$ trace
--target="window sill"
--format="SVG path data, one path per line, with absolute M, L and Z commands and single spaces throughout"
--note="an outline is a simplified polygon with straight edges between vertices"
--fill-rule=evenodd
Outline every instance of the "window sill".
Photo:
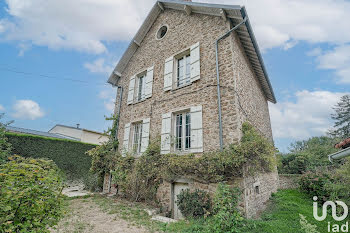
M 143 98 L 145 99 L 142 99 L 132 103 L 134 105 L 145 101 L 147 98 Z
M 181 89 L 192 85 L 192 82 L 189 83 L 178 87 L 176 87 L 171 89 L 171 91 L 175 91 Z

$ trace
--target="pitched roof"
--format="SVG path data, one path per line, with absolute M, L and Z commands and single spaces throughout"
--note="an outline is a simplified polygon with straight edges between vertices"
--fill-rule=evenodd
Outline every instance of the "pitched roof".
M 47 137 L 53 138 L 66 139 L 67 139 L 79 141 L 79 139 L 73 137 L 69 137 L 67 136 L 61 135 L 45 132 L 34 130 L 22 128 L 9 126 L 7 126 L 5 127 L 6 131 L 18 133 L 28 134 Z
M 160 13 L 165 9 L 172 9 L 184 11 L 185 6 L 190 8 L 192 13 L 196 13 L 217 16 L 221 17 L 223 13 L 232 21 L 233 25 L 236 25 L 245 18 L 247 18 L 246 22 L 236 30 L 236 32 L 241 42 L 247 56 L 268 100 L 273 103 L 276 103 L 276 99 L 261 55 L 245 8 L 237 5 L 229 5 L 213 4 L 190 2 L 175 0 L 158 0 L 155 4 L 138 31 L 132 40 L 110 76 L 107 82 L 115 86 L 119 77 L 120 78 L 122 73 L 133 55 L 136 51 Z

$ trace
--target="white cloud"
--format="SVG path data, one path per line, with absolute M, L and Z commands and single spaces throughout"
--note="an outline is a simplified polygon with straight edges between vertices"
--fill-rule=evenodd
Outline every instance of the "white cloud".
M 115 107 L 116 89 L 114 88 L 106 88 L 102 90 L 101 90 L 98 96 L 99 98 L 103 100 L 104 106 L 107 111 L 113 114 Z
M 310 137 L 325 134 L 332 126 L 332 122 L 330 116 L 333 112 L 332 107 L 339 101 L 340 97 L 347 93 L 330 92 L 326 91 L 310 91 L 304 90 L 295 93 L 295 101 L 287 101 L 269 105 L 274 138 L 284 138 L 302 140 Z
M 14 113 L 11 115 L 15 118 L 22 119 L 27 119 L 34 120 L 43 117 L 45 114 L 41 108 L 40 108 L 39 104 L 32 100 L 17 100 L 14 105 L 13 107 Z
M 326 53 L 320 53 L 317 57 L 317 59 L 319 63 L 318 68 L 322 69 L 326 69 L 335 70 L 335 72 L 338 77 L 338 82 L 341 83 L 346 83 L 350 84 L 350 45 L 341 45 L 343 46 L 338 46 L 333 49 L 333 50 L 325 52 Z
M 112 71 L 114 66 L 106 64 L 105 59 L 101 58 L 98 59 L 97 59 L 91 63 L 85 63 L 84 66 L 87 69 L 91 72 L 94 73 L 105 73 L 110 74 Z
M 139 0 L 135 1 L 121 0 L 64 0 L 56 1 L 34 0 L 18 1 L 20 0 L 5 0 L 7 4 L 7 10 L 9 17 L 0 19 L 0 35 L 2 39 L 20 41 L 18 42 L 28 41 L 35 45 L 44 46 L 54 49 L 74 49 L 80 51 L 95 53 L 102 53 L 106 51 L 104 42 L 113 41 L 128 40 L 133 36 L 155 1 L 153 0 Z
M 5 109 L 0 103 L 0 111 L 5 111 Z
M 56 49 L 64 48 L 95 53 L 101 53 L 106 51 L 105 42 L 112 41 L 128 40 L 133 36 L 156 0 L 74 0 L 49 1 L 41 0 L 28 0 L 24 1 L 14 0 L 5 0 L 7 4 L 9 17 L 0 19 L 0 32 L 3 38 L 8 40 L 29 41 L 35 45 L 46 46 Z M 341 44 L 350 42 L 350 16 L 350 2 L 345 0 L 225 0 L 197 0 L 203 2 L 246 5 L 259 45 L 263 49 L 278 47 L 286 49 L 293 47 L 299 41 L 306 41 L 312 43 L 325 42 L 335 44 Z
M 251 0 L 197 0 L 213 3 L 219 3 L 245 5 L 251 22 L 258 41 L 259 47 L 264 50 L 275 47 L 288 48 L 294 46 L 297 41 L 306 41 L 312 43 L 320 43 L 322 42 L 336 44 L 341 44 L 350 42 L 350 30 L 346 30 L 350 27 L 350 2 L 343 0 Z

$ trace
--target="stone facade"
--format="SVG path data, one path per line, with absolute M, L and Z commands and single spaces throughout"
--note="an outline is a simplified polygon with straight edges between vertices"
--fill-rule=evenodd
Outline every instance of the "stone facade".
M 183 11 L 166 9 L 158 17 L 125 68 L 118 83 L 124 89 L 120 112 L 118 136 L 119 141 L 123 142 L 124 132 L 124 127 L 127 123 L 140 121 L 146 118 L 150 118 L 150 140 L 160 136 L 162 123 L 162 114 L 175 111 L 182 108 L 202 105 L 203 148 L 204 152 L 219 150 L 219 131 L 215 49 L 215 41 L 232 27 L 231 23 L 219 17 L 193 13 L 189 16 Z M 234 33 L 219 42 L 219 62 L 223 131 L 224 146 L 239 142 L 241 137 L 241 126 L 244 121 L 248 121 L 272 141 L 272 136 L 267 99 L 258 80 L 255 75 L 237 35 Z M 188 48 L 198 42 L 200 43 L 200 79 L 187 86 L 165 92 L 163 88 L 164 84 L 164 63 L 167 58 Z M 245 191 L 241 205 L 244 209 L 247 217 L 255 217 L 273 192 L 277 191 L 278 185 L 278 173 L 269 173 L 243 179 L 236 183 Z M 129 83 L 130 77 L 145 70 L 154 65 L 153 87 L 152 96 L 140 102 L 129 105 L 127 103 Z M 159 188 L 157 196 L 163 207 L 167 210 L 172 210 L 172 184 L 165 181 Z M 190 189 L 202 189 L 214 193 L 217 184 L 202 184 L 198 182 L 192 181 L 188 184 Z M 168 25 L 168 30 L 165 37 L 160 40 L 156 38 L 156 34 L 161 25 Z M 119 93 L 117 97 L 116 107 L 119 105 Z M 256 186 L 260 186 L 257 194 Z

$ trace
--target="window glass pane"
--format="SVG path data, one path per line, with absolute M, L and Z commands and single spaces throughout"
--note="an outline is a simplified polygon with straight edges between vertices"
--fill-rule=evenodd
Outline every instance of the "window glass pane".
M 133 152 L 136 153 L 140 153 L 141 149 L 141 145 L 142 131 L 142 123 L 138 123 L 134 125 L 134 129 L 133 144 Z
M 184 62 L 184 58 L 180 58 L 182 59 L 178 59 L 178 65 L 177 69 L 178 67 L 177 74 L 177 86 L 180 86 L 184 84 L 184 67 L 185 69 L 184 64 L 185 66 Z
M 190 149 L 191 147 L 191 117 L 190 113 L 186 113 L 186 119 L 185 136 L 185 149 Z
M 175 129 L 176 133 L 175 135 L 176 137 L 175 146 L 176 150 L 181 150 L 182 148 L 182 114 L 178 114 L 177 116 L 176 114 L 176 125 Z
M 139 83 L 138 90 L 138 100 L 141 100 L 143 96 L 143 92 L 144 82 L 143 84 L 144 80 L 144 76 L 140 76 L 142 77 L 139 77 L 139 81 L 138 85 Z

